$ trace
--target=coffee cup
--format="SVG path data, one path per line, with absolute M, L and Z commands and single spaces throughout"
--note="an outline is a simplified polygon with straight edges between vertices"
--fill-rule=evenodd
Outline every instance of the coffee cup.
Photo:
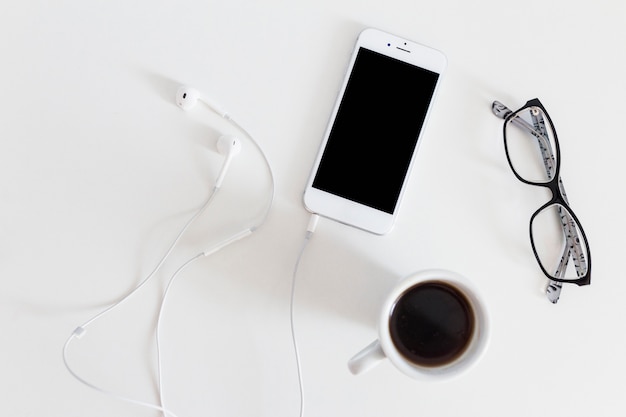
M 467 278 L 455 272 L 439 269 L 432 269 L 415 273 L 401 280 L 386 297 L 381 310 L 378 325 L 378 338 L 349 360 L 348 367 L 353 374 L 360 374 L 370 369 L 386 357 L 397 368 L 405 374 L 415 379 L 432 381 L 449 379 L 465 372 L 478 362 L 487 347 L 489 335 L 489 323 L 485 305 L 474 286 Z

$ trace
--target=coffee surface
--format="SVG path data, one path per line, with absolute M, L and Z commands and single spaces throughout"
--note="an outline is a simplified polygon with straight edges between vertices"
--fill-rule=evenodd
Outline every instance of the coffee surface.
M 389 323 L 391 338 L 398 351 L 406 358 L 419 366 L 430 367 L 442 366 L 451 363 L 464 353 L 471 340 L 475 325 L 474 314 L 470 303 L 464 294 L 449 284 L 438 281 L 428 281 L 417 285 L 409 289 L 399 297 L 392 311 Z

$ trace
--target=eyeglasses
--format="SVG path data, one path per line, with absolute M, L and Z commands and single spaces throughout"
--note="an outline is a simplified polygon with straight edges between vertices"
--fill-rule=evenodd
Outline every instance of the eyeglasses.
M 504 119 L 504 141 L 507 160 L 515 175 L 519 180 L 527 184 L 548 188 L 552 194 L 552 198 L 535 212 L 530 219 L 530 237 L 532 249 L 541 269 L 550 281 L 546 290 L 547 297 L 554 304 L 559 299 L 563 283 L 572 283 L 581 286 L 590 284 L 591 256 L 588 242 L 584 231 L 578 219 L 569 206 L 562 180 L 560 176 L 560 147 L 554 126 L 544 107 L 538 99 L 533 99 L 520 109 L 514 112 L 498 101 L 492 103 L 492 112 L 498 117 Z M 571 257 L 575 268 L 567 268 Z

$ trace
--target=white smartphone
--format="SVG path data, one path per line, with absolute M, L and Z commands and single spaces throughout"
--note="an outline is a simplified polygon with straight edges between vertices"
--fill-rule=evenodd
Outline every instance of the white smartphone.
M 377 234 L 385 234 L 392 228 L 421 137 L 447 64 L 446 56 L 439 51 L 375 29 L 365 29 L 359 36 L 342 86 L 304 193 L 304 204 L 308 211 Z

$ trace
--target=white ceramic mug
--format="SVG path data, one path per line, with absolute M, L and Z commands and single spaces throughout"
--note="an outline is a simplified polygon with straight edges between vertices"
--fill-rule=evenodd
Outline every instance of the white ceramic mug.
M 394 366 L 412 378 L 431 381 L 448 379 L 460 375 L 476 363 L 484 353 L 489 339 L 489 325 L 488 316 L 484 304 L 475 288 L 469 280 L 459 274 L 451 271 L 439 269 L 433 269 L 415 273 L 405 278 L 395 286 L 386 298 L 381 309 L 378 330 L 378 338 L 348 361 L 348 367 L 353 374 L 359 374 L 370 369 L 383 359 L 388 358 Z M 459 307 L 459 311 L 468 311 L 467 319 L 473 324 L 468 325 L 464 344 L 456 356 L 451 357 L 444 363 L 432 364 L 426 364 L 408 356 L 397 347 L 402 345 L 397 335 L 395 344 L 390 327 L 394 310 L 399 302 L 403 305 L 409 302 L 404 298 L 419 286 L 423 292 L 424 285 L 438 285 L 444 290 L 451 289 L 453 294 L 462 294 L 463 305 L 471 308 L 464 310 Z M 442 319 L 439 309 L 434 308 L 435 317 L 429 317 L 429 325 Z M 415 328 L 419 328 L 419 322 L 411 323 Z

